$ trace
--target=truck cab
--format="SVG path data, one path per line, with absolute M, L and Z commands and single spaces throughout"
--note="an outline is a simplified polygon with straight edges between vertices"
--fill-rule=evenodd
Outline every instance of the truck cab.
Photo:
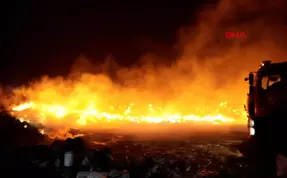
M 248 117 L 248 122 L 249 138 L 247 142 L 249 146 L 249 158 L 251 167 L 254 167 L 253 177 L 276 177 L 278 174 L 278 162 L 276 161 L 279 155 L 287 158 L 287 143 L 286 145 L 287 132 L 287 62 L 273 63 L 270 61 L 263 61 L 258 70 L 254 72 L 250 72 L 248 77 L 244 80 L 249 82 L 249 88 L 246 102 L 244 106 Z
M 256 124 L 261 123 L 268 118 L 275 112 L 279 112 L 281 113 L 286 111 L 287 115 L 287 99 L 286 95 L 287 91 L 287 86 L 286 82 L 287 74 L 287 62 L 275 63 L 271 63 L 271 61 L 263 61 L 259 68 L 256 72 L 251 72 L 248 78 L 245 78 L 245 81 L 249 81 L 249 91 L 247 95 L 247 100 L 245 105 L 245 109 L 247 113 L 248 119 L 248 127 L 250 136 L 257 136 L 261 131 L 257 129 L 264 129 L 257 126 L 261 125 L 263 127 L 264 124 Z

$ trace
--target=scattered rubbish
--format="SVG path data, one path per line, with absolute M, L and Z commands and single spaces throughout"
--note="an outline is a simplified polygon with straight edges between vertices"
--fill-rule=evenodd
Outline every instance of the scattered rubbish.
M 86 137 L 69 138 L 65 140 L 55 140 L 49 144 L 50 146 L 45 145 L 23 146 L 17 149 L 1 148 L 3 154 L 2 165 L 6 168 L 12 168 L 19 171 L 15 171 L 18 177 L 29 177 L 86 178 L 179 178 L 222 177 L 230 178 L 241 177 L 246 177 L 246 165 L 242 156 L 234 146 L 222 140 L 213 140 L 195 139 L 191 138 L 186 140 L 173 141 L 165 140 L 134 140 L 130 137 L 109 135 L 94 135 L 91 134 Z M 31 171 L 36 175 L 31 177 Z M 37 172 L 44 172 L 38 175 Z M 95 144 L 100 142 L 105 144 Z
M 87 178 L 107 178 L 107 177 L 100 173 L 94 171 L 92 172 L 91 172 Z
M 74 159 L 74 155 L 72 151 L 67 151 L 69 152 L 65 152 L 64 157 L 64 165 L 65 167 L 69 167 L 73 166 Z

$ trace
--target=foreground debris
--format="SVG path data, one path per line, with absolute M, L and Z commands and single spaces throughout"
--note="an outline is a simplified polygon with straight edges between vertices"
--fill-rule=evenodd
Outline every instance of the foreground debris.
M 41 140 L 45 139 L 44 136 L 36 132 L 35 129 L 27 127 L 24 131 L 14 130 L 11 134 L 11 129 L 2 130 L 1 141 L 5 143 L 14 139 L 18 143 L 21 138 L 20 146 L 15 143 L 0 147 L 2 155 L 1 162 L 2 174 L 9 173 L 9 177 L 62 178 L 145 178 L 189 178 L 212 177 L 228 177 L 232 178 L 239 177 L 246 177 L 248 169 L 242 156 L 234 146 L 241 141 L 193 138 L 189 138 L 185 140 L 136 140 L 129 136 L 117 136 L 109 134 L 95 134 L 88 137 L 63 140 L 54 140 L 50 145 L 36 145 L 36 143 L 41 143 Z M 29 140 L 35 140 L 27 145 L 29 146 L 21 146 Z M 19 134 L 13 135 L 14 132 L 24 135 L 20 138 Z M 15 125 L 15 121 L 11 122 L 6 122 Z M 16 125 L 25 124 L 16 122 Z M 19 128 L 23 129 L 24 127 L 20 125 Z
M 29 176 L 34 177 L 35 172 L 42 172 L 41 178 L 49 175 L 49 177 L 85 178 L 145 178 L 150 177 L 165 178 L 206 177 L 242 177 L 246 172 L 246 167 L 243 159 L 238 151 L 232 147 L 233 142 L 216 142 L 208 141 L 207 143 L 197 140 L 190 140 L 185 142 L 159 141 L 142 141 L 137 143 L 132 141 L 122 140 L 108 147 L 102 148 L 93 148 L 81 138 L 74 138 L 76 139 L 57 140 L 49 146 L 41 145 L 21 148 L 14 152 L 5 163 L 5 168 L 9 167 L 18 170 L 27 169 L 19 174 L 22 175 L 30 170 Z

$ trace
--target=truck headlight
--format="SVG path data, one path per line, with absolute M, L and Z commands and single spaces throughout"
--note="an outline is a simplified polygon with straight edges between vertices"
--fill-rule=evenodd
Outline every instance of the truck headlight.
M 251 136 L 255 135 L 255 129 L 251 127 L 249 130 L 249 133 Z
M 251 118 L 249 121 L 249 127 L 254 127 L 254 122 Z

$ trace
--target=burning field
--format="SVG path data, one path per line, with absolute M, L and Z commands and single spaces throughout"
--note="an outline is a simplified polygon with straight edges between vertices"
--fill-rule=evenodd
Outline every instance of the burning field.
M 283 13 L 285 1 L 251 1 L 244 0 L 239 2 L 223 0 L 214 7 L 207 7 L 199 15 L 198 24 L 190 27 L 184 27 L 179 30 L 179 39 L 174 47 L 174 58 L 171 62 L 158 54 L 148 53 L 143 56 L 133 66 L 120 66 L 112 56 L 107 57 L 104 64 L 93 63 L 88 57 L 80 56 L 68 75 L 55 77 L 44 76 L 19 87 L 9 93 L 3 88 L 1 103 L 9 113 L 20 121 L 23 128 L 36 127 L 41 134 L 47 136 L 51 139 L 58 138 L 64 139 L 81 136 L 95 147 L 107 146 L 113 149 L 113 153 L 118 153 L 138 157 L 150 155 L 160 161 L 163 157 L 169 161 L 176 159 L 188 160 L 190 165 L 195 164 L 204 166 L 193 170 L 206 171 L 208 166 L 215 166 L 210 170 L 224 170 L 228 172 L 231 168 L 226 167 L 226 157 L 236 158 L 237 162 L 233 164 L 237 170 L 244 168 L 244 164 L 240 162 L 241 156 L 233 145 L 243 140 L 239 136 L 245 137 L 247 129 L 245 127 L 247 120 L 243 106 L 247 96 L 248 86 L 243 80 L 250 72 L 256 69 L 262 60 L 282 61 L 286 55 L 286 42 L 284 33 L 286 27 L 281 25 L 281 20 L 285 18 Z M 225 31 L 243 31 L 248 39 L 225 39 Z M 231 135 L 235 131 L 240 131 L 240 134 Z M 160 137 L 164 139 L 150 139 L 154 137 Z M 121 136 L 128 133 L 129 138 Z M 135 135 L 142 139 L 134 139 Z
M 66 131 L 72 128 L 89 131 L 109 129 L 132 132 L 148 132 L 152 130 L 159 131 L 171 128 L 175 125 L 180 129 L 179 125 L 186 130 L 206 130 L 214 128 L 224 129 L 246 124 L 246 115 L 243 106 L 248 88 L 243 79 L 247 74 L 258 66 L 262 60 L 269 59 L 279 61 L 285 54 L 285 44 L 284 37 L 276 35 L 285 30 L 279 23 L 284 10 L 282 5 L 283 1 L 273 4 L 257 2 L 250 3 L 249 1 L 233 2 L 228 0 L 224 0 L 213 7 L 207 7 L 199 15 L 198 25 L 179 29 L 179 39 L 174 48 L 175 59 L 171 62 L 156 54 L 149 53 L 141 57 L 134 65 L 127 67 L 118 65 L 110 55 L 104 64 L 96 64 L 82 55 L 76 62 L 68 76 L 50 77 L 46 76 L 14 89 L 9 95 L 3 94 L 2 103 L 9 112 L 21 121 L 27 121 L 52 137 L 62 137 Z M 225 31 L 244 31 L 248 39 L 225 39 Z M 246 19 L 246 16 L 254 15 L 267 11 L 269 15 L 263 15 L 253 19 Z M 244 6 L 244 11 L 238 9 Z
M 177 125 L 189 125 L 196 124 L 197 128 L 208 125 L 215 127 L 212 125 L 225 125 L 225 127 L 235 124 L 246 124 L 246 119 L 245 114 L 242 109 L 238 109 L 229 107 L 227 102 L 223 102 L 219 103 L 203 101 L 188 101 L 194 98 L 192 93 L 183 91 L 177 96 L 170 97 L 169 91 L 165 94 L 163 89 L 161 93 L 151 89 L 132 88 L 113 84 L 107 77 L 97 75 L 85 74 L 78 80 L 74 81 L 62 79 L 50 79 L 46 78 L 39 82 L 33 84 L 27 88 L 15 89 L 16 96 L 23 96 L 29 98 L 27 102 L 11 107 L 11 114 L 23 121 L 27 121 L 37 125 L 42 125 L 48 128 L 64 129 L 69 128 L 89 130 L 110 129 L 123 129 L 138 132 L 143 131 L 150 132 L 154 124 L 159 129 L 172 124 Z

